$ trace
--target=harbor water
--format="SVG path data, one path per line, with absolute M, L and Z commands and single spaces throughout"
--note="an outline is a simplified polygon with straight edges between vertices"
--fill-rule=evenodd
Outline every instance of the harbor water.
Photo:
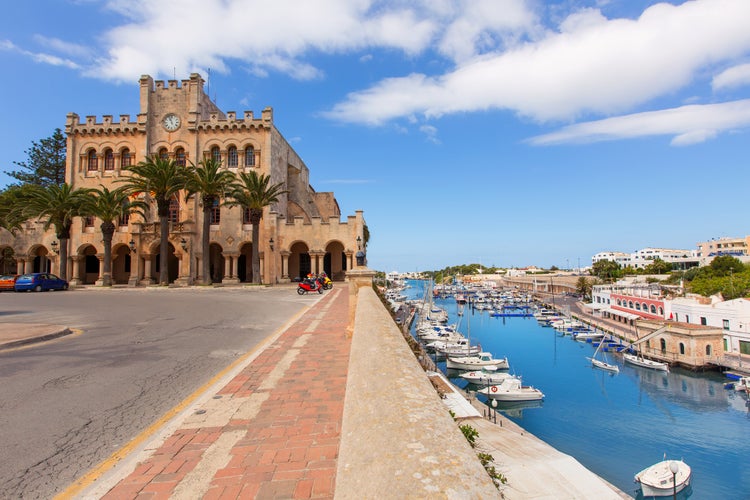
M 633 478 L 637 472 L 664 459 L 683 459 L 692 469 L 690 499 L 750 499 L 750 410 L 746 395 L 725 388 L 726 378 L 717 372 L 697 373 L 675 368 L 668 373 L 623 364 L 621 355 L 614 353 L 599 353 L 598 358 L 619 365 L 620 373 L 613 374 L 592 367 L 587 357 L 594 355 L 596 343 L 578 341 L 551 328 L 542 326 L 532 317 L 492 317 L 485 311 L 476 311 L 466 308 L 462 318 L 457 315 L 458 307 L 453 297 L 433 301 L 449 313 L 450 323 L 459 323 L 459 330 L 496 357 L 508 357 L 512 374 L 522 377 L 523 383 L 540 389 L 546 396 L 543 402 L 505 407 L 498 405 L 498 410 L 531 433 L 563 452 L 572 456 L 589 469 L 627 493 L 637 496 L 639 489 Z M 415 299 L 423 299 L 425 282 L 411 281 L 408 296 Z M 451 378 L 457 386 L 466 387 L 464 379 Z M 445 372 L 445 362 L 438 362 L 438 366 Z

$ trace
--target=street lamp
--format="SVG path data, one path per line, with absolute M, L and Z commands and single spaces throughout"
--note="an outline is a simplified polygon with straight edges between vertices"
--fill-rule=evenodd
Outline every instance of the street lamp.
M 58 241 L 55 240 L 50 243 L 51 248 L 53 253 L 57 253 L 58 247 Z
M 359 235 L 356 239 L 358 248 L 358 250 L 361 250 L 361 241 L 362 241 L 360 236 Z
M 134 240 L 132 238 L 128 244 L 129 247 L 131 252 L 134 253 L 136 248 L 136 244 Z
M 669 468 L 673 475 L 673 499 L 676 500 L 676 475 L 679 470 L 679 465 L 676 461 L 672 460 L 671 462 L 670 460 Z
M 184 237 L 182 238 L 181 239 L 180 244 L 183 251 L 187 252 L 188 247 L 186 239 Z
M 275 250 L 274 249 L 274 241 L 272 237 L 269 240 L 269 246 L 271 251 Z

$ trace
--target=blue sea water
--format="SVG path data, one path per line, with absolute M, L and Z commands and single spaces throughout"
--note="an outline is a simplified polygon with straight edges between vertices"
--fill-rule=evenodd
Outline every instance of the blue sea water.
M 462 333 L 470 333 L 472 343 L 478 342 L 496 357 L 508 356 L 511 373 L 522 376 L 524 385 L 531 385 L 543 391 L 546 399 L 535 407 L 501 409 L 506 416 L 555 448 L 574 457 L 586 467 L 625 492 L 636 496 L 639 490 L 633 478 L 636 472 L 664 459 L 683 459 L 693 470 L 691 500 L 714 499 L 750 499 L 750 409 L 746 396 L 724 388 L 727 379 L 717 373 L 698 374 L 678 368 L 666 373 L 623 364 L 620 355 L 607 353 L 607 362 L 619 364 L 620 373 L 614 374 L 593 368 L 587 358 L 594 354 L 595 344 L 576 341 L 548 327 L 541 327 L 534 318 L 490 317 L 488 313 L 468 310 L 459 322 Z M 459 321 L 455 299 L 435 299 L 436 304 L 448 310 L 452 324 Z M 408 296 L 419 299 L 423 297 L 424 282 L 412 281 Z M 452 379 L 457 385 L 464 386 L 465 380 Z M 445 363 L 439 363 L 439 367 L 445 371 Z

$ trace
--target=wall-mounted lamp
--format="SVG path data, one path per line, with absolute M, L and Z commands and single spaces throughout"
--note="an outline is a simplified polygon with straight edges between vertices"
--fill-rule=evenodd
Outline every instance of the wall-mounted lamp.
M 53 253 L 57 253 L 58 247 L 58 241 L 55 240 L 50 243 L 51 248 Z
M 134 253 L 136 248 L 135 240 L 131 239 L 128 245 L 130 249 L 130 251 Z
M 361 242 L 362 240 L 360 236 L 358 236 L 356 240 L 357 242 L 358 250 L 361 250 Z
M 274 249 L 274 241 L 272 237 L 271 237 L 269 241 L 269 246 L 271 251 L 275 250 Z
M 187 242 L 185 238 L 181 238 L 180 244 L 182 249 L 182 250 L 186 252 L 188 248 Z

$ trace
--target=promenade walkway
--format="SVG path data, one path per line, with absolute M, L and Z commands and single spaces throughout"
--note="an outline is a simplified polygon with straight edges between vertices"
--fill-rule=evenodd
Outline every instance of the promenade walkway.
M 371 286 L 355 282 L 333 289 L 270 338 L 180 415 L 147 431 L 152 436 L 137 444 L 129 445 L 60 494 L 59 498 L 94 499 L 256 499 L 328 498 L 343 499 L 420 498 L 442 499 L 619 498 L 627 497 L 573 460 L 498 416 L 498 425 L 487 422 L 458 394 L 441 399 Z M 448 408 L 463 422 L 478 427 L 480 450 L 495 455 L 495 464 L 509 481 L 498 491 L 454 421 Z

